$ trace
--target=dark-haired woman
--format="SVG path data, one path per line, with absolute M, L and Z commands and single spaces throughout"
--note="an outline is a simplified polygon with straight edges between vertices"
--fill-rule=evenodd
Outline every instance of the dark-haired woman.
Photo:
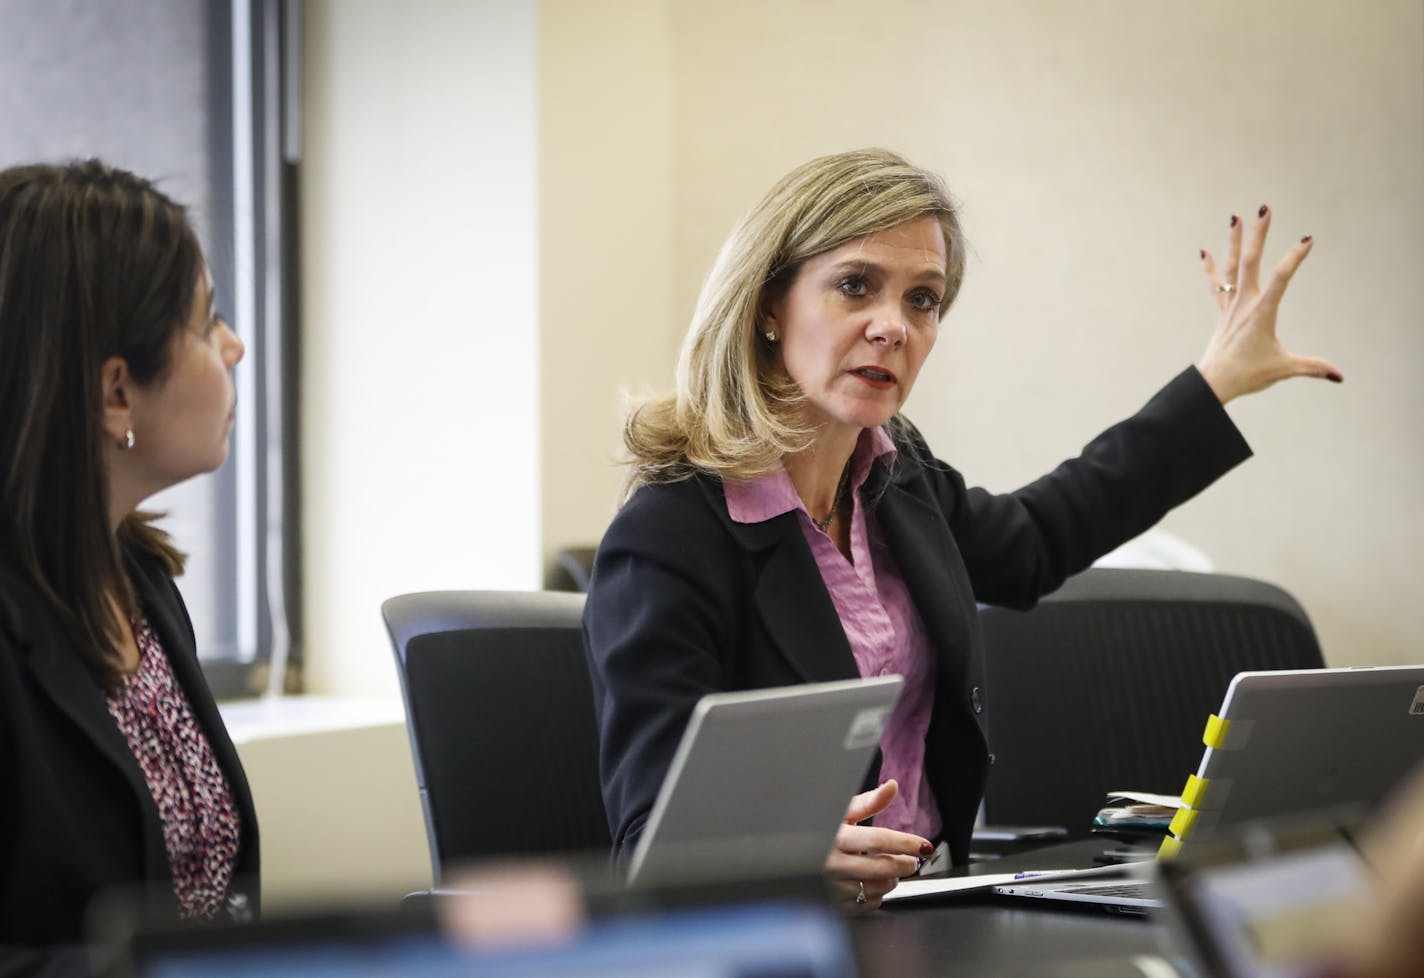
M 67 166 L 23 166 L 0 171 L 0 785 L 0 972 L 81 973 L 89 966 L 81 945 L 85 910 L 97 893 L 119 886 L 153 889 L 172 916 L 196 920 L 244 916 L 256 910 L 258 854 L 255 814 L 241 766 L 199 669 L 192 626 L 174 582 L 184 558 L 138 508 L 151 495 L 224 463 L 236 400 L 230 372 L 244 353 L 243 343 L 214 312 L 212 279 L 185 211 L 138 176 L 91 161 Z

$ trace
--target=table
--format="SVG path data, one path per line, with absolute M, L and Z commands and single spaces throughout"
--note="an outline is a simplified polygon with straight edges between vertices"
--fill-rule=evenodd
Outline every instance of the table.
M 850 932 L 855 943 L 865 978 L 941 978 L 945 976 L 1089 976 L 1142 978 L 1146 972 L 1134 964 L 1134 959 L 1162 956 L 1166 947 L 1164 926 L 1155 920 L 1086 910 L 1052 908 L 1026 901 L 975 893 L 896 904 L 851 922 Z M 955 875 L 1087 866 L 1104 847 L 1103 841 L 1093 840 L 1052 846 L 973 866 Z

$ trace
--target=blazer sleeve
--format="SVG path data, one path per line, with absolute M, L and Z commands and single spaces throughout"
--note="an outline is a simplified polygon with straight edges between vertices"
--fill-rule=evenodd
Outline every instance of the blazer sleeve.
M 1250 449 L 1201 375 L 1191 366 L 1172 380 L 1137 413 L 1094 438 L 1076 458 L 1063 462 L 1048 474 L 1011 493 L 995 495 L 979 488 L 967 488 L 960 474 L 939 461 L 929 463 L 928 476 L 965 562 L 977 601 L 1025 609 L 1100 556 L 1156 524 L 1171 508 L 1194 496 L 1251 454 Z M 913 447 L 928 456 L 923 440 Z
M 726 564 L 731 555 L 720 552 L 716 540 L 724 537 L 699 485 L 688 483 L 643 486 L 618 514 L 602 540 L 596 556 L 583 621 L 600 733 L 600 766 L 603 797 L 616 855 L 628 857 L 639 837 L 693 709 L 700 696 L 726 688 L 726 664 L 722 657 L 734 617 Z

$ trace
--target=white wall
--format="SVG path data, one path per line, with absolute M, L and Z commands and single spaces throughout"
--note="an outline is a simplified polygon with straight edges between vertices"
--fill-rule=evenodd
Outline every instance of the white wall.
M 305 635 L 308 691 L 395 697 L 397 686 L 389 646 L 378 613 L 380 601 L 401 592 L 443 588 L 531 588 L 539 585 L 539 418 L 535 18 L 532 0 L 429 0 L 405 5 L 373 0 L 312 0 L 305 7 L 304 150 L 302 193 L 303 365 L 301 381 Z
M 1258 457 L 1169 518 L 1165 527 L 1201 546 L 1223 570 L 1278 581 L 1306 604 L 1334 664 L 1419 661 L 1424 608 L 1412 592 L 1424 540 L 1417 487 L 1424 482 L 1424 395 L 1415 373 L 1424 359 L 1424 237 L 1424 2 L 1396 0 L 1344 6 L 1328 0 L 1207 0 L 1193 5 L 1057 0 L 887 0 L 870 8 L 857 0 L 665 2 L 612 5 L 581 56 L 586 74 L 543 88 L 541 114 L 546 145 L 575 132 L 580 85 L 597 85 L 599 63 L 655 74 L 666 64 L 672 173 L 649 177 L 658 194 L 671 187 L 663 234 L 624 235 L 616 221 L 560 225 L 562 251 L 544 250 L 545 285 L 594 262 L 615 302 L 593 303 L 574 319 L 544 318 L 546 349 L 588 334 L 607 341 L 589 360 L 591 380 L 571 373 L 541 393 L 547 419 L 561 418 L 564 440 L 602 446 L 617 435 L 601 367 L 677 346 L 705 270 L 731 224 L 782 172 L 817 153 L 885 144 L 942 173 L 960 200 L 972 250 L 966 285 L 907 409 L 941 456 L 990 488 L 1008 489 L 1045 471 L 1200 355 L 1215 316 L 1196 259 L 1200 246 L 1220 250 L 1230 212 L 1251 216 L 1263 201 L 1276 212 L 1270 262 L 1296 237 L 1313 232 L 1318 242 L 1283 307 L 1282 334 L 1291 349 L 1333 357 L 1348 378 L 1342 388 L 1300 380 L 1232 406 Z M 597 539 L 606 523 L 583 505 L 588 487 L 609 485 L 605 461 L 573 458 L 558 481 L 546 481 L 544 510 L 579 514 L 545 539 L 548 547 Z M 632 138 L 586 139 L 587 154 L 543 155 L 545 188 L 586 172 L 646 168 L 644 131 Z M 657 309 L 671 268 L 671 308 L 659 335 L 626 333 L 625 316 Z M 670 38 L 643 58 L 605 39 L 636 35 L 667 20 Z M 665 386 L 671 377 L 672 354 L 627 383 Z M 644 108 L 608 99 L 599 118 L 641 120 Z M 544 0 L 542 14 L 564 13 L 565 4 Z
M 673 136 L 671 18 L 665 0 L 543 0 L 539 17 L 541 208 L 540 244 L 542 351 L 542 516 L 546 558 L 560 547 L 596 542 L 612 511 L 621 473 L 612 461 L 620 445 L 623 391 L 655 389 L 670 383 L 678 338 L 667 326 L 675 316 L 673 301 Z

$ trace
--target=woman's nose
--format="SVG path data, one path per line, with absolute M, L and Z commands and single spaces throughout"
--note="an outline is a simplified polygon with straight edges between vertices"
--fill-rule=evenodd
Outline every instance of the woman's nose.
M 871 342 L 884 344 L 897 348 L 905 343 L 907 336 L 907 328 L 902 317 L 897 312 L 889 311 L 884 311 L 874 315 L 867 330 L 867 337 Z

